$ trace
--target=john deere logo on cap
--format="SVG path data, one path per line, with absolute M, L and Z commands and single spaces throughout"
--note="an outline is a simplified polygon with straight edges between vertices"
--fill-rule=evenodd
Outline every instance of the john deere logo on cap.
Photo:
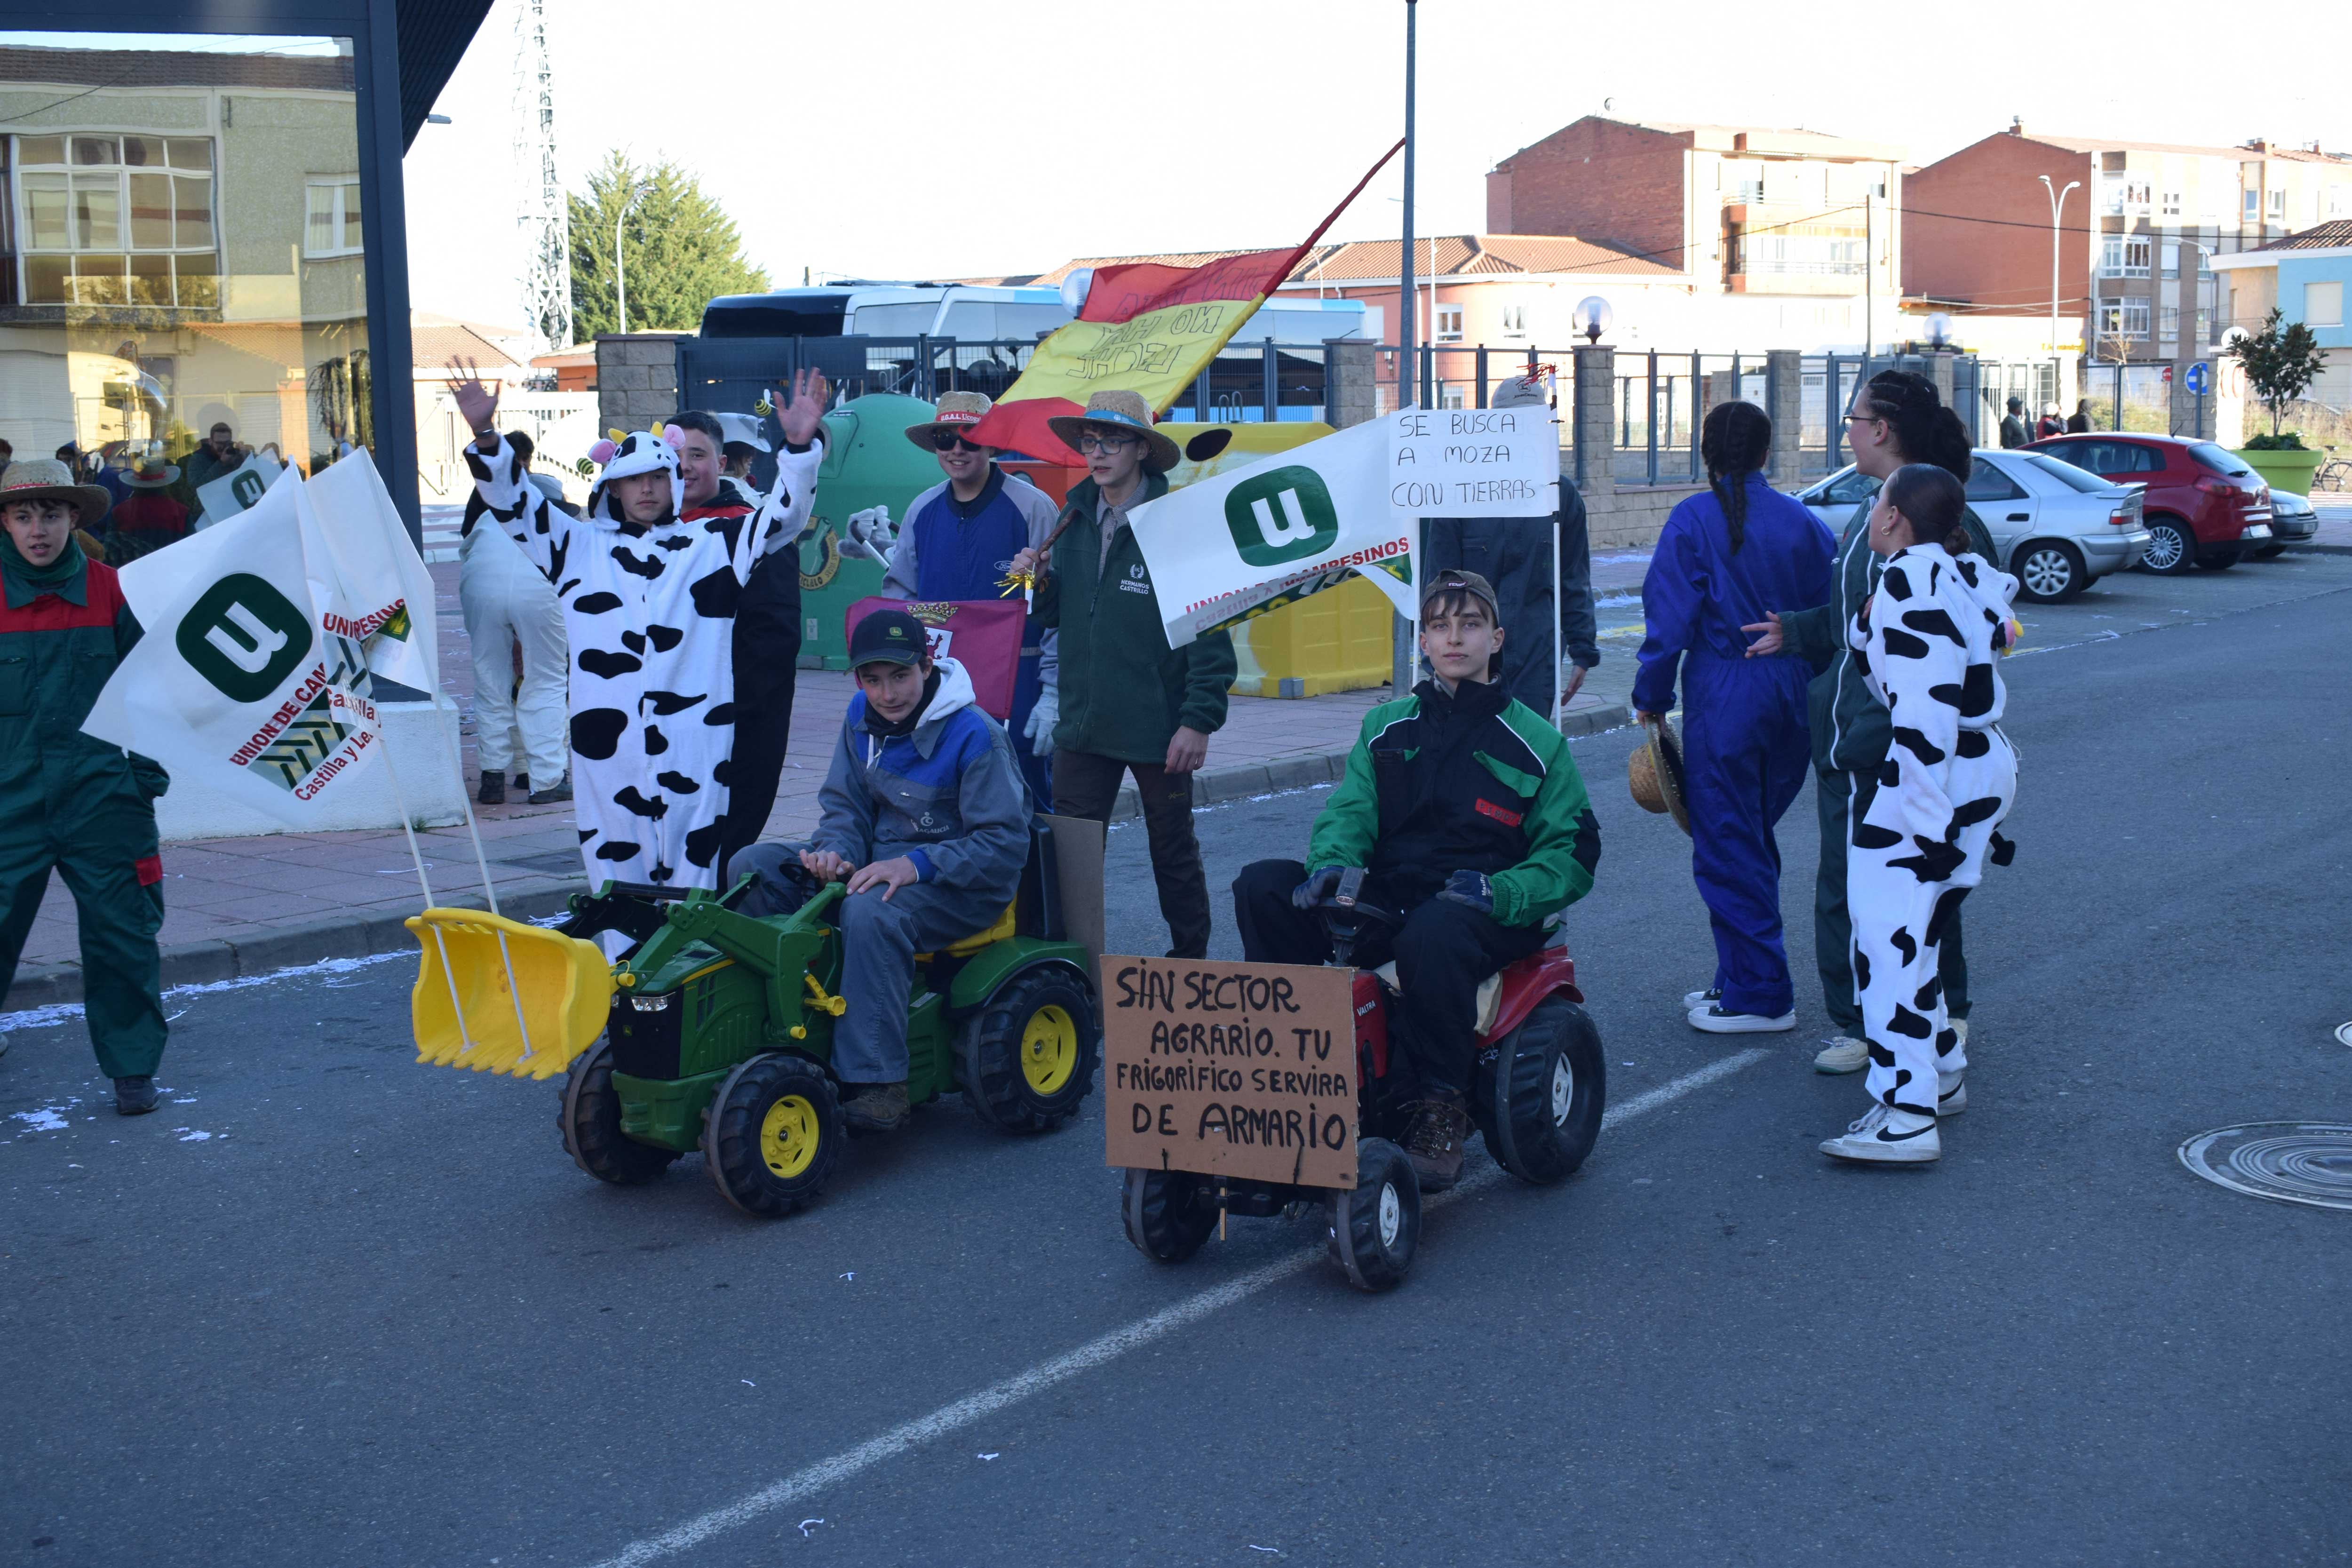
M 1251 565 L 1268 566 L 1298 560 L 1333 548 L 1339 540 L 1337 511 L 1321 477 L 1309 468 L 1288 465 L 1253 478 L 1230 490 L 1225 500 L 1225 519 L 1238 553 Z

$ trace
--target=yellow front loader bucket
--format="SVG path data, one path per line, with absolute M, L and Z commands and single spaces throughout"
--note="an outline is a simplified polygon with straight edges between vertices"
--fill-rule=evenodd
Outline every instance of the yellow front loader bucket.
M 412 994 L 413 1027 L 421 1062 L 543 1079 L 563 1072 L 605 1027 L 614 984 L 609 963 L 597 945 L 540 927 L 469 909 L 431 909 L 404 921 L 422 944 L 421 966 Z

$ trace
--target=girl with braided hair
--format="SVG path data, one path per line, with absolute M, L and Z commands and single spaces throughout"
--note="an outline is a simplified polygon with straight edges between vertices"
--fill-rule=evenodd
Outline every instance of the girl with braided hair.
M 1794 997 L 1779 909 L 1780 857 L 1774 827 L 1803 786 L 1809 747 L 1805 692 L 1811 671 L 1796 658 L 1750 659 L 1743 626 L 1775 605 L 1814 606 L 1829 600 L 1833 544 L 1828 531 L 1807 509 L 1765 482 L 1773 427 L 1761 407 L 1734 401 L 1710 410 L 1702 426 L 1701 447 L 1709 489 L 1681 502 L 1668 517 L 1643 585 L 1645 627 L 1633 702 L 1645 721 L 1659 721 L 1674 704 L 1678 665 L 1683 707 L 1683 754 L 1695 882 L 1709 910 L 1718 962 L 1711 983 L 1682 998 L 1690 1026 L 1710 1033 L 1779 1031 L 1794 1027 Z

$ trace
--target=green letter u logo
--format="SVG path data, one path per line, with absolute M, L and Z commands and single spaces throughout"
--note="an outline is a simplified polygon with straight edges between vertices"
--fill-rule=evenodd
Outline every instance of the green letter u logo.
M 315 638 L 306 616 L 268 581 L 246 573 L 222 578 L 196 602 L 179 625 L 174 646 L 189 665 L 232 700 L 253 703 L 271 694 L 310 653 Z

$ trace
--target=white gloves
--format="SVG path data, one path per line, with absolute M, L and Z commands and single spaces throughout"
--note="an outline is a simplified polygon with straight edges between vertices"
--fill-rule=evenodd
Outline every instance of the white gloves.
M 1024 737 L 1029 741 L 1033 753 L 1042 758 L 1051 755 L 1054 748 L 1054 731 L 1058 721 L 1058 689 L 1053 686 L 1042 689 L 1024 731 Z
M 845 521 L 841 548 L 843 554 L 874 560 L 888 567 L 897 542 L 898 531 L 887 506 L 877 506 L 852 514 Z

